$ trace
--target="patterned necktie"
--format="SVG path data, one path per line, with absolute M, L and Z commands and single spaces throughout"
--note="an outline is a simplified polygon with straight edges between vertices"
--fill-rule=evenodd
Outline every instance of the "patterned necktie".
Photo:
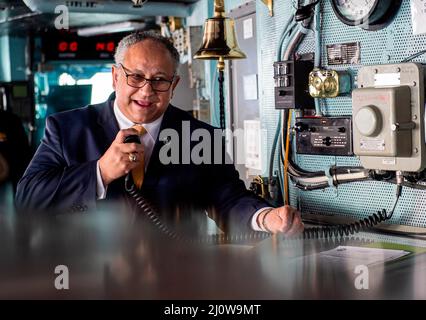
M 144 156 L 142 155 L 139 160 L 139 164 L 133 169 L 132 170 L 132 174 L 133 180 L 137 189 L 140 189 L 144 180 L 145 166 Z M 132 128 L 138 131 L 139 138 L 140 137 L 142 137 L 147 132 L 145 128 L 141 125 L 134 125 Z

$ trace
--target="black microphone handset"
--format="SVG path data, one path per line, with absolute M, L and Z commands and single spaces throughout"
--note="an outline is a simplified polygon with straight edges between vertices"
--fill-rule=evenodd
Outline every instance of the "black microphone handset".
M 140 139 L 138 135 L 130 135 L 126 137 L 125 136 L 124 143 L 134 143 L 141 144 Z
M 125 138 L 123 142 L 126 143 L 133 143 L 142 144 L 138 135 L 130 135 L 126 137 Z M 125 188 L 127 192 L 133 185 L 134 187 L 134 182 L 131 174 L 130 173 L 126 175 L 125 180 Z M 135 188 L 136 190 L 136 187 Z
M 226 233 L 201 237 L 189 237 L 171 230 L 161 219 L 150 203 L 144 198 L 140 191 L 136 187 L 130 172 L 125 179 L 125 189 L 128 194 L 133 197 L 138 207 L 153 224 L 163 233 L 171 239 L 182 241 L 186 243 L 197 244 L 213 244 L 236 243 L 243 243 L 259 241 L 268 238 L 271 234 L 264 232 L 253 231 L 245 233 L 235 234 Z M 378 224 L 384 221 L 389 220 L 392 216 L 401 193 L 399 192 L 390 214 L 384 209 L 368 217 L 353 223 L 341 225 L 335 225 L 319 227 L 306 228 L 301 235 L 292 239 L 322 239 L 327 240 L 331 239 L 344 238 L 373 227 Z M 138 135 L 129 135 L 124 139 L 124 143 L 141 143 Z

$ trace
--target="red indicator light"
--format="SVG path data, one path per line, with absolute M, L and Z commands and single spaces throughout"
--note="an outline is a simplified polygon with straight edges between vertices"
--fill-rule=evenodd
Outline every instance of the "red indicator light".
M 104 51 L 105 49 L 105 43 L 101 42 L 97 42 L 99 43 L 96 43 L 96 51 Z
M 67 51 L 68 47 L 68 43 L 64 41 L 61 41 L 58 45 L 58 50 L 61 52 Z
M 70 51 L 76 52 L 78 49 L 78 44 L 75 40 L 74 42 L 71 42 L 70 45 Z
M 107 45 L 107 51 L 110 52 L 114 52 L 115 48 L 115 44 L 112 40 L 111 42 L 108 42 Z

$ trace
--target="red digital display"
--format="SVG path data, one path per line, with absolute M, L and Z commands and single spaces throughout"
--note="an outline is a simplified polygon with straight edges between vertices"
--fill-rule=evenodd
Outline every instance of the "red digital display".
M 96 51 L 104 51 L 105 49 L 105 43 L 101 42 L 97 42 L 99 43 L 96 43 Z
M 77 52 L 78 50 L 78 43 L 75 41 L 70 42 L 62 41 L 58 43 L 58 51 L 61 52 L 68 52 L 66 51 Z
M 46 35 L 43 39 L 43 51 L 47 60 L 60 60 L 64 59 L 85 60 L 113 60 L 114 53 L 117 45 L 122 36 L 111 36 L 89 37 L 79 37 L 73 34 L 61 35 L 50 36 Z
M 110 52 L 114 52 L 115 50 L 115 43 L 112 41 L 108 42 L 97 42 L 96 45 L 96 51 L 100 51 L 105 52 L 105 51 Z

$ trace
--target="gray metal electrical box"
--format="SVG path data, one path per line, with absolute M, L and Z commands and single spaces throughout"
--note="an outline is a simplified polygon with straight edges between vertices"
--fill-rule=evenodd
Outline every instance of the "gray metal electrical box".
M 414 63 L 402 63 L 389 65 L 369 66 L 361 68 L 358 74 L 358 89 L 354 90 L 352 95 L 353 117 L 354 153 L 359 156 L 362 164 L 365 168 L 398 171 L 405 171 L 414 172 L 421 171 L 426 165 L 426 156 L 424 125 L 424 66 Z

